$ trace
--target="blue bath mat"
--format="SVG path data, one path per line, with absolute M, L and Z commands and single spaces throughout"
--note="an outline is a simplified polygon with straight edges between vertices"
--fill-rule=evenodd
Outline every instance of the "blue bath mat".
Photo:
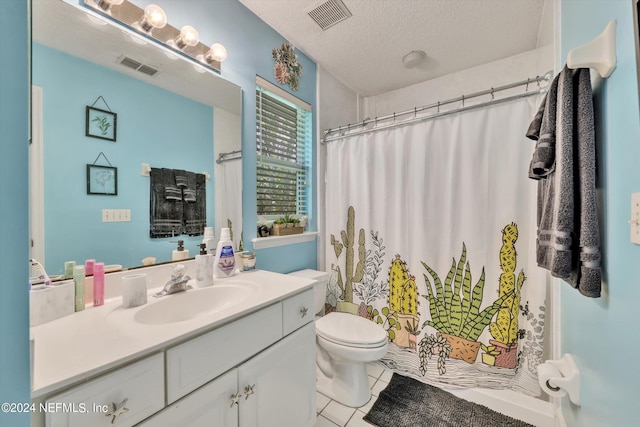
M 438 388 L 398 374 L 394 373 L 389 384 L 381 393 L 369 412 L 363 419 L 372 424 L 379 427 L 523 427 L 533 427 L 531 424 L 506 416 L 481 405 L 467 401 Z

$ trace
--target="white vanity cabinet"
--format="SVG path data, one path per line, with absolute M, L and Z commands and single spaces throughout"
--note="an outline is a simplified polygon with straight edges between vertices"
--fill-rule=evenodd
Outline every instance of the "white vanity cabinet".
M 117 366 L 102 375 L 59 392 L 52 392 L 41 399 L 47 404 L 68 406 L 47 414 L 33 425 L 46 427 L 97 426 L 105 425 L 155 427 L 181 426 L 198 427 L 313 427 L 316 418 L 315 363 L 315 327 L 312 313 L 313 291 L 309 289 L 280 299 L 245 314 L 237 315 L 217 326 L 154 350 L 135 362 Z M 118 411 L 116 418 L 94 408 L 95 402 L 112 411 L 112 403 L 127 409 Z M 86 413 L 77 413 L 68 409 L 81 406 L 88 408 Z
M 114 425 L 129 427 L 136 424 L 164 407 L 164 366 L 163 355 L 159 353 L 138 362 L 134 363 L 57 395 L 45 401 L 46 413 L 45 417 L 46 427 L 96 427 Z
M 315 387 L 315 327 L 312 322 L 283 339 L 242 364 L 186 396 L 139 425 L 141 427 L 162 427 L 171 426 L 198 427 L 313 427 L 316 418 Z

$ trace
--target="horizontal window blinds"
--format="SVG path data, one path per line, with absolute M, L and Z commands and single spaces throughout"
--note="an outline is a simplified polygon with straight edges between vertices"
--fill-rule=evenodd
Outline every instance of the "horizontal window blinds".
M 293 214 L 306 215 L 308 211 L 308 181 L 311 138 L 311 112 L 268 90 L 258 84 L 256 90 L 257 169 L 257 215 L 280 215 Z

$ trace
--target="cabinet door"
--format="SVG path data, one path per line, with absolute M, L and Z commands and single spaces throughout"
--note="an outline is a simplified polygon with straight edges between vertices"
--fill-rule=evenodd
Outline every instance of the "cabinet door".
M 46 427 L 92 427 L 109 426 L 116 423 L 120 426 L 129 427 L 139 422 L 164 407 L 164 361 L 162 352 L 75 387 L 67 391 L 47 399 L 45 421 Z
M 176 402 L 144 422 L 137 427 L 165 427 L 170 426 L 193 427 L 238 427 L 238 399 L 233 399 L 237 394 L 237 370 L 234 369 Z
M 316 418 L 315 355 L 315 324 L 312 322 L 272 346 L 239 367 L 238 390 L 243 396 L 239 405 L 240 427 L 282 427 L 286 426 L 305 427 L 313 426 Z

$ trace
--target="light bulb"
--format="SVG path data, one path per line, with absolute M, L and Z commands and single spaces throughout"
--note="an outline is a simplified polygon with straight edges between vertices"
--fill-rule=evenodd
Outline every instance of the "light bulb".
M 227 57 L 227 52 L 225 48 L 222 44 L 214 43 L 210 48 L 205 57 L 206 61 L 214 61 L 223 62 Z
M 150 4 L 145 7 L 143 16 L 139 23 L 141 28 L 146 32 L 150 32 L 154 28 L 163 28 L 167 22 L 167 18 L 166 14 L 162 8 L 154 4 Z
M 111 6 L 116 6 L 122 4 L 124 0 L 98 0 L 97 2 L 97 6 L 104 11 L 107 12 L 113 7 Z
M 181 28 L 179 36 L 175 40 L 175 44 L 178 48 L 182 50 L 189 46 L 194 46 L 198 44 L 199 40 L 199 35 L 197 30 L 193 26 L 186 25 Z

